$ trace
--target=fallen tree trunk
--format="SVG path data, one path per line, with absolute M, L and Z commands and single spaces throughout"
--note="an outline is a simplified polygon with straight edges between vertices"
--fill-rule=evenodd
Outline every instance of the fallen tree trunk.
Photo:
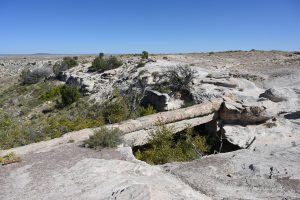
M 152 129 L 156 126 L 158 122 L 161 124 L 167 124 L 174 123 L 175 126 L 181 124 L 180 128 L 178 130 L 183 128 L 182 123 L 175 123 L 185 120 L 196 118 L 194 121 L 199 119 L 198 123 L 201 122 L 201 117 L 206 117 L 211 114 L 217 113 L 220 109 L 223 99 L 214 99 L 214 100 L 200 104 L 195 105 L 190 107 L 169 111 L 159 113 L 142 117 L 135 119 L 124 121 L 120 123 L 104 125 L 104 127 L 109 128 L 118 128 L 125 134 L 147 129 Z M 25 146 L 15 148 L 8 150 L 4 150 L 0 151 L 0 156 L 6 155 L 8 153 L 12 151 L 19 155 L 23 155 L 30 152 L 39 152 L 51 150 L 55 146 L 65 143 L 67 143 L 71 140 L 74 142 L 80 142 L 88 139 L 90 135 L 94 134 L 94 132 L 102 128 L 100 127 L 92 129 L 85 129 L 64 134 L 62 137 L 53 139 L 48 141 L 44 141 L 37 143 L 30 144 Z M 205 119 L 203 123 L 209 122 Z
M 212 113 L 218 112 L 220 108 L 223 101 L 222 99 L 214 99 L 214 100 L 200 104 L 195 105 L 190 107 L 169 111 L 159 113 L 142 117 L 132 120 L 128 120 L 123 122 L 110 125 L 106 125 L 105 127 L 110 128 L 119 128 L 124 134 L 129 133 L 140 130 L 152 128 L 157 125 L 158 121 L 161 124 L 167 124 L 176 122 L 188 119 L 192 119 L 194 118 L 208 115 Z
M 180 121 L 172 123 L 166 124 L 164 125 L 169 128 L 173 128 L 175 133 L 182 131 L 188 127 L 189 126 L 194 127 L 203 124 L 207 123 L 218 118 L 218 114 L 217 113 L 213 113 L 208 115 L 194 118 Z M 153 128 L 145 130 L 145 129 L 140 130 L 128 133 L 123 136 L 122 139 L 125 145 L 132 146 L 142 145 L 147 144 L 152 132 L 154 132 L 157 127 L 158 126 L 154 126 Z

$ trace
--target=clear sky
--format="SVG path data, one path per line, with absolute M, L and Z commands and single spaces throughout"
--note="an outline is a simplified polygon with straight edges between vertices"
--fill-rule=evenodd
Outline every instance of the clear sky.
M 101 52 L 110 53 L 133 53 L 145 50 L 154 53 L 189 52 L 260 49 L 269 50 L 300 50 L 300 0 L 160 0 L 22 0 L 0 0 L 0 54 L 17 53 L 95 53 Z

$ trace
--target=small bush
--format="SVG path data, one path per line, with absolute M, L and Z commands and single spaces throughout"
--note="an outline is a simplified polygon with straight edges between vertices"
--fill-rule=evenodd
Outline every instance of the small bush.
M 152 105 L 148 105 L 147 107 L 139 106 L 138 108 L 138 112 L 139 116 L 143 116 L 150 115 L 156 113 L 156 111 L 153 107 Z
M 195 77 L 195 73 L 197 73 L 189 67 L 179 66 L 177 68 L 171 69 L 167 71 L 166 72 L 165 74 L 167 78 L 169 83 L 169 87 L 172 91 L 173 92 L 181 92 L 184 90 L 189 90 L 192 82 Z
M 100 53 L 98 57 L 94 59 L 94 60 L 91 67 L 90 68 L 91 71 L 95 71 L 102 72 L 106 70 L 114 69 L 119 67 L 123 64 L 122 61 L 118 60 L 117 57 L 113 56 L 109 56 L 111 57 L 105 59 L 103 56 L 105 55 Z
M 211 151 L 205 136 L 195 135 L 194 136 L 192 128 L 188 128 L 184 131 L 176 134 L 175 133 L 173 128 L 169 128 L 163 125 L 158 128 L 155 132 L 151 134 L 151 138 L 149 141 L 149 143 L 142 147 L 138 147 L 135 151 L 134 156 L 135 154 L 136 158 L 144 161 L 150 164 L 163 164 L 171 162 L 180 162 L 192 160 Z
M 78 65 L 78 58 L 77 56 L 75 57 L 64 57 L 62 62 L 60 63 L 58 62 L 54 64 L 53 69 L 54 74 L 58 75 L 61 72 L 69 69 L 74 67 Z
M 100 52 L 102 53 L 99 53 L 99 58 L 103 59 L 104 57 L 104 53 Z
M 41 100 L 46 101 L 52 100 L 60 95 L 60 91 L 62 87 L 63 86 L 54 86 L 50 88 L 50 90 L 41 95 L 40 98 Z
M 88 146 L 90 148 L 101 148 L 108 147 L 112 148 L 117 147 L 117 145 L 121 143 L 121 139 L 120 137 L 122 133 L 119 129 L 115 128 L 116 129 L 110 129 L 103 127 L 98 131 L 96 131 L 94 135 L 90 136 L 88 140 L 84 141 L 84 144 Z
M 11 116 L 7 113 L 0 112 L 0 150 L 7 149 L 45 140 L 59 137 L 68 132 L 89 128 L 98 127 L 103 125 L 105 121 L 104 122 L 103 114 L 104 106 L 97 103 L 90 104 L 85 97 L 67 107 L 58 110 L 53 108 L 52 109 L 51 113 L 47 113 L 41 114 L 36 117 L 31 119 L 21 118 L 15 116 Z M 41 94 L 35 95 L 36 92 L 31 92 L 37 100 Z M 25 101 L 23 108 L 29 109 L 30 112 L 31 110 Z M 40 84 L 26 86 L 26 88 L 36 86 Z M 28 100 L 32 102 L 32 99 Z M 25 86 L 22 86 L 23 89 Z
M 141 58 L 144 59 L 148 59 L 149 55 L 150 54 L 146 51 L 143 51 L 141 55 Z
M 117 123 L 125 120 L 128 119 L 129 113 L 129 109 L 125 100 L 121 94 L 117 91 L 115 91 L 115 98 L 104 107 L 106 108 L 104 114 L 104 115 L 108 122 L 111 123 Z
M 141 61 L 140 61 L 137 66 L 137 68 L 140 68 L 145 66 L 145 63 Z
M 77 101 L 80 97 L 80 93 L 78 88 L 74 86 L 69 85 L 65 85 L 61 87 L 60 92 L 62 100 L 62 105 L 65 106 L 71 105 L 73 103 Z
M 21 82 L 24 84 L 35 84 L 42 81 L 46 78 L 50 76 L 52 72 L 50 69 L 46 68 L 37 68 L 32 71 L 31 71 L 28 69 L 24 69 L 21 73 Z
M 292 53 L 296 54 L 294 55 L 300 55 L 300 51 L 296 51 Z

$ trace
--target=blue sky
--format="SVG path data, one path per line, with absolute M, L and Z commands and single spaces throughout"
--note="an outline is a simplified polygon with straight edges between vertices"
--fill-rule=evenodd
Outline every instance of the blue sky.
M 145 50 L 155 53 L 190 52 L 261 49 L 270 50 L 274 49 L 283 50 L 300 50 L 300 0 L 294 0 L 197 0 L 100 0 L 0 0 L 0 54 L 11 53 L 35 53 L 39 52 L 56 53 L 95 53 L 99 52 L 112 53 L 133 53 Z

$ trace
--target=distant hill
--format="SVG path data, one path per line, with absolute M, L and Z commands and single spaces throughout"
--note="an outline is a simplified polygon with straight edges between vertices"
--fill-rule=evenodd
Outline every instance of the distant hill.
M 36 54 L 32 54 L 35 55 L 52 55 L 49 53 L 34 53 Z

